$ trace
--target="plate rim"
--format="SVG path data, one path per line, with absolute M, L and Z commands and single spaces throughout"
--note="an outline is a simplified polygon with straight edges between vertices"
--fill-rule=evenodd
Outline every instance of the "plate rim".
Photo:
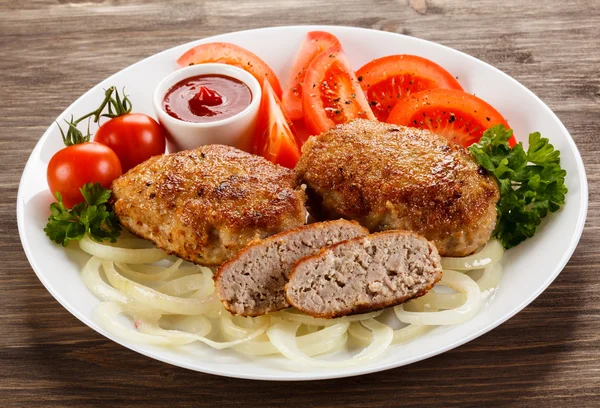
M 146 57 L 115 72 L 91 87 L 61 112 L 53 123 L 48 126 L 31 152 L 20 177 L 16 205 L 17 223 L 21 244 L 32 269 L 45 288 L 61 306 L 88 327 L 110 340 L 132 351 L 161 362 L 199 372 L 220 376 L 250 380 L 273 381 L 310 381 L 343 378 L 383 371 L 415 363 L 446 352 L 469 342 L 492 330 L 505 322 L 521 311 L 545 291 L 562 271 L 572 256 L 581 238 L 586 223 L 589 198 L 587 176 L 581 155 L 573 138 L 560 119 L 536 94 L 517 80 L 496 67 L 471 55 L 442 44 L 416 37 L 380 30 L 342 25 L 308 25 L 275 26 L 228 32 L 201 38 L 171 47 Z M 257 31 L 299 29 L 308 30 L 341 30 L 374 32 L 409 38 L 432 46 L 452 51 L 470 59 L 486 65 L 510 80 L 515 82 L 534 98 L 540 102 L 545 112 L 556 118 L 560 126 L 560 130 L 567 136 L 567 142 L 574 154 L 580 182 L 582 199 L 578 211 L 577 225 L 566 250 L 554 270 L 537 290 L 529 295 L 526 299 L 501 318 L 488 324 L 451 344 L 405 360 L 401 363 L 392 362 L 370 367 L 356 367 L 350 371 L 329 371 L 311 372 L 291 371 L 286 375 L 253 375 L 231 371 L 227 365 L 219 370 L 204 367 L 200 368 L 186 362 L 173 361 L 171 358 L 138 348 L 137 344 L 128 342 L 117 337 L 108 332 L 82 314 L 75 308 L 71 308 L 62 296 L 51 287 L 39 270 L 42 270 L 33 257 L 32 248 L 24 234 L 24 221 L 23 187 L 25 175 L 33 165 L 33 161 L 56 122 L 60 118 L 82 99 L 102 83 L 110 79 L 124 70 L 134 67 L 175 48 L 185 46 L 191 47 L 200 42 L 225 35 L 236 34 L 249 34 Z

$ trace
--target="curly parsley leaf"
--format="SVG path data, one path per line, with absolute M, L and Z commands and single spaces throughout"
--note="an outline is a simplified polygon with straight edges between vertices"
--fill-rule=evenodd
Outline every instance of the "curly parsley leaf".
M 545 138 L 538 132 L 529 135 L 529 148 L 525 151 L 521 142 L 511 148 L 508 143 L 513 131 L 502 125 L 497 125 L 485 131 L 480 141 L 468 148 L 478 163 L 497 180 L 500 190 L 500 199 L 497 205 L 498 217 L 494 234 L 507 249 L 517 245 L 524 240 L 533 236 L 542 219 L 550 212 L 556 212 L 565 202 L 565 196 L 568 191 L 564 183 L 566 171 L 560 167 L 560 152 Z
M 107 203 L 111 195 L 111 191 L 101 186 L 100 183 L 93 184 L 88 182 L 80 191 L 81 191 L 86 203 L 91 206 L 95 206 Z
M 69 209 L 64 206 L 60 192 L 56 193 L 57 202 L 50 204 L 51 214 L 44 230 L 50 239 L 64 246 L 71 240 L 81 240 L 87 233 L 93 241 L 101 242 L 107 240 L 114 243 L 122 230 L 115 214 L 108 203 L 112 192 L 98 184 L 87 183 L 80 190 L 85 200 Z

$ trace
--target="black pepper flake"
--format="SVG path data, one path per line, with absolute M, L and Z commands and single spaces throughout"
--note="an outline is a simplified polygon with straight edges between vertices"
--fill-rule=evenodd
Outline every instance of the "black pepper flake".
M 352 103 L 350 100 L 346 100 L 345 103 L 345 104 L 349 104 L 348 105 Z
M 334 114 L 335 113 L 337 115 L 341 114 L 341 111 L 339 110 L 335 110 Z
M 201 156 L 200 154 L 201 158 L 206 158 L 206 154 L 203 152 L 201 152 Z
M 154 199 L 156 195 L 154 194 L 156 193 L 152 193 L 149 195 L 149 199 Z
M 363 78 L 364 77 L 360 76 L 357 78 L 360 83 L 363 79 Z
M 189 63 L 189 67 L 190 66 L 194 65 L 194 63 Z
M 486 120 L 489 121 L 491 120 L 490 117 L 486 117 Z
M 334 99 L 333 98 L 333 102 L 339 102 L 341 98 L 339 97 Z
M 417 120 L 413 120 L 413 124 L 417 125 Z
M 148 187 L 152 185 L 152 181 L 148 181 L 145 183 L 147 185 L 145 186 L 149 186 Z
M 376 106 L 377 104 L 377 102 L 375 101 L 371 101 L 370 104 L 372 106 Z
M 450 113 L 449 123 L 453 123 L 456 119 L 454 113 Z

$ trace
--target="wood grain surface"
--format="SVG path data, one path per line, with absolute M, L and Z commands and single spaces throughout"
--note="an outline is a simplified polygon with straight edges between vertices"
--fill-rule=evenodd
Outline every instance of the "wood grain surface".
M 2 102 L 0 123 L 0 407 L 130 406 L 135 407 L 185 406 L 275 406 L 383 407 L 396 406 L 472 407 L 497 406 L 526 407 L 600 407 L 600 2 L 596 0 L 565 1 L 483 0 L 389 0 L 324 2 L 316 0 L 183 1 L 63 0 L 1 0 L 0 5 L 0 93 Z M 444 44 L 482 59 L 511 75 L 542 98 L 567 126 L 583 155 L 590 186 L 590 203 L 586 227 L 577 250 L 560 276 L 536 301 L 500 327 L 466 345 L 426 361 L 385 372 L 341 380 L 299 383 L 270 383 L 222 378 L 180 369 L 143 357 L 99 336 L 63 309 L 41 285 L 26 259 L 18 238 L 15 205 L 20 176 L 31 150 L 54 118 L 79 96 L 102 79 L 137 61 L 167 48 L 202 37 L 249 28 L 296 24 L 330 24 L 372 28 L 411 35 Z

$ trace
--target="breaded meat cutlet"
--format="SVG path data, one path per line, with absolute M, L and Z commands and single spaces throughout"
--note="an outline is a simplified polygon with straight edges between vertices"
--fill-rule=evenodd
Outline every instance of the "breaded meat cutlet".
M 220 265 L 251 241 L 306 224 L 305 191 L 298 185 L 293 171 L 271 163 L 260 156 L 255 156 L 229 146 L 207 145 L 195 149 L 151 158 L 115 180 L 112 185 L 115 211 L 122 225 L 136 235 L 152 241 L 167 252 L 192 262 L 209 266 Z
M 302 155 L 296 168 L 300 180 L 307 185 L 313 208 L 317 208 L 325 218 L 345 218 L 357 221 L 372 232 L 397 229 L 417 232 L 434 243 L 442 256 L 464 256 L 473 252 L 489 240 L 496 223 L 496 204 L 499 198 L 498 186 L 480 167 L 465 149 L 429 131 L 359 119 L 347 124 L 341 125 L 308 140 L 302 149 Z

